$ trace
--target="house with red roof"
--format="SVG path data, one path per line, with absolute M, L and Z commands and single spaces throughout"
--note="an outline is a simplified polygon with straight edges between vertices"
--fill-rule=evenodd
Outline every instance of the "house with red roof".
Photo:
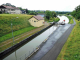
M 29 20 L 30 24 L 35 27 L 39 27 L 45 24 L 43 23 L 45 22 L 43 17 L 42 17 L 39 15 L 35 16 L 32 16 Z
M 0 10 L 2 13 L 6 13 L 15 14 L 21 14 L 22 13 L 20 9 L 16 7 L 9 6 L 3 5 L 0 6 Z

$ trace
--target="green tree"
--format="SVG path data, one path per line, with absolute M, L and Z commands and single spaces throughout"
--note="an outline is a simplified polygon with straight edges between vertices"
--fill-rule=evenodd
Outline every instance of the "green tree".
M 74 18 L 76 16 L 76 12 L 75 9 L 72 13 L 71 11 L 71 14 Z
M 25 13 L 28 13 L 28 9 L 24 10 L 27 12 Z
M 53 11 L 52 10 L 51 15 L 52 18 L 57 17 L 56 14 L 57 13 Z
M 49 19 L 51 18 L 51 11 L 47 10 L 46 9 L 45 15 L 46 19 L 50 20 Z
M 80 20 L 80 5 L 78 6 L 77 6 L 73 12 L 71 14 L 72 16 L 79 20 Z

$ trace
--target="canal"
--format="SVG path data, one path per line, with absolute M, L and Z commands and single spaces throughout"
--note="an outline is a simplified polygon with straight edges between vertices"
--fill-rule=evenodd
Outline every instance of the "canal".
M 36 37 L 25 44 L 24 45 L 10 54 L 3 58 L 3 60 L 9 60 L 12 59 L 12 60 L 23 60 L 25 58 L 25 56 L 27 57 L 27 56 L 29 56 L 32 51 L 34 51 L 45 39 L 48 38 L 48 36 L 56 30 L 58 26 L 55 25 L 49 28 L 50 28 L 45 31 Z M 62 20 L 65 19 L 66 21 L 69 21 L 67 17 L 63 16 L 63 17 L 62 16 L 60 17 L 60 16 L 58 16 L 60 19 L 61 22 Z M 62 18 L 64 18 L 62 19 Z M 25 55 L 25 54 L 27 54 Z M 62 18 L 61 17 L 62 17 Z

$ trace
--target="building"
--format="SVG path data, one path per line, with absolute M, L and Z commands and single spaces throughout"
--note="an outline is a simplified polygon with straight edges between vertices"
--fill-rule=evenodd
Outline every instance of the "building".
M 44 25 L 44 18 L 39 15 L 35 16 L 32 16 L 29 20 L 30 24 L 35 27 L 39 27 L 43 25 Z
M 9 6 L 2 5 L 0 6 L 0 10 L 2 13 L 6 13 L 15 14 L 21 14 L 22 13 L 20 9 L 16 7 Z

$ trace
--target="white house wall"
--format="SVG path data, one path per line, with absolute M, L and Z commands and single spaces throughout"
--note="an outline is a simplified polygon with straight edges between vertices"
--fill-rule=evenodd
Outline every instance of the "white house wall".
M 21 14 L 22 13 L 21 10 L 17 10 L 16 8 L 15 13 L 17 14 Z

